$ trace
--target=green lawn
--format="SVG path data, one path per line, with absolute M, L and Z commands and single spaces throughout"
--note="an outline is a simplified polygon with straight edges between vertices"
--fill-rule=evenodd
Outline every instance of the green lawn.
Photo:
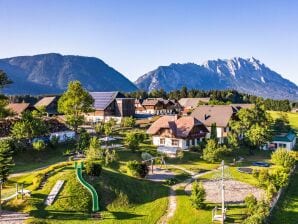
M 96 189 L 99 195 L 101 212 L 103 219 L 100 223 L 155 223 L 164 213 L 167 207 L 168 200 L 167 196 L 169 191 L 168 187 L 158 183 L 155 183 L 130 177 L 121 173 L 109 170 L 103 170 L 101 176 L 93 180 L 89 180 Z M 91 223 L 95 222 L 90 217 L 91 201 L 91 197 L 88 191 L 82 187 L 76 179 L 75 173 L 72 166 L 68 166 L 63 168 L 58 169 L 56 173 L 50 177 L 42 190 L 37 190 L 32 192 L 32 196 L 21 203 L 21 199 L 11 201 L 4 206 L 9 209 L 27 212 L 33 217 L 32 223 L 40 222 L 45 223 L 77 223 L 82 222 Z M 42 203 L 56 182 L 61 179 L 66 181 L 62 189 L 53 205 L 45 207 Z M 10 181 L 25 182 L 27 187 L 32 182 L 32 174 L 26 174 L 21 177 L 16 177 Z
M 177 195 L 177 209 L 175 214 L 171 220 L 170 219 L 169 224 L 192 223 L 202 223 L 207 224 L 212 223 L 212 209 L 217 205 L 213 204 L 207 204 L 206 208 L 204 209 L 198 209 L 198 210 L 193 207 L 190 200 L 189 199 L 189 195 L 186 194 L 184 190 L 181 189 L 176 191 Z M 243 205 L 231 205 L 229 206 L 228 206 L 226 223 L 240 223 L 244 220 L 245 209 Z
M 167 163 L 172 164 L 178 165 L 182 167 L 191 171 L 198 172 L 205 170 L 205 171 L 214 169 L 218 167 L 219 167 L 219 163 L 213 164 L 210 163 L 205 161 L 200 158 L 200 154 L 196 152 L 184 152 L 184 154 L 183 158 L 167 158 L 166 161 Z
M 18 152 L 18 153 L 14 155 L 14 161 L 15 165 L 13 168 L 12 172 L 15 173 L 30 171 L 36 169 L 51 165 L 59 162 L 66 161 L 68 158 L 62 154 L 68 149 L 68 147 L 64 145 L 60 145 L 55 148 L 54 149 L 50 148 L 47 149 L 39 152 L 33 149 L 28 149 L 27 151 L 23 152 Z
M 287 116 L 288 116 L 289 122 L 293 129 L 294 128 L 297 132 L 298 130 L 298 113 L 286 112 Z M 280 112 L 273 111 L 269 111 L 269 112 L 273 119 L 275 119 L 279 117 Z
M 275 224 L 296 224 L 298 219 L 298 171 L 297 168 L 291 179 L 287 190 L 285 191 L 283 196 L 277 206 L 275 210 L 273 210 L 272 218 L 270 223 Z

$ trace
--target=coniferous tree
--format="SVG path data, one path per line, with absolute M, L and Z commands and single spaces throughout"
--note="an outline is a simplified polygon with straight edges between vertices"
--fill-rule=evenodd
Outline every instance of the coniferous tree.
M 11 169 L 14 165 L 12 156 L 13 152 L 8 141 L 6 140 L 1 140 L 0 143 L 0 180 L 5 181 L 6 181 Z

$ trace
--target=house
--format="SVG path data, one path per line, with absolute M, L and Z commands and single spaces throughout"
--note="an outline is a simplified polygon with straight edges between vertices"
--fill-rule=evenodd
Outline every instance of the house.
M 26 111 L 31 111 L 35 108 L 33 107 L 28 103 L 9 103 L 6 107 L 6 109 L 9 109 L 14 115 L 19 116 Z
M 177 113 L 180 108 L 179 109 L 179 104 L 173 100 L 168 100 L 161 98 L 150 98 L 143 100 L 141 104 L 140 105 L 140 101 L 135 104 L 136 109 L 137 111 L 136 113 L 142 114 L 161 115 L 166 115 L 173 114 Z
M 217 135 L 219 142 L 219 143 L 223 143 L 225 138 L 226 138 L 229 131 L 229 122 L 237 111 L 232 106 L 228 105 L 202 105 L 197 108 L 191 113 L 191 116 L 202 122 L 207 128 L 209 131 L 208 135 L 205 137 L 209 138 L 212 124 L 216 124 Z
M 241 109 L 251 109 L 256 105 L 252 104 L 229 104 L 237 111 L 239 111 Z
M 178 101 L 182 108 L 182 114 L 184 115 L 188 115 L 190 113 L 201 104 L 207 104 L 210 100 L 210 98 L 208 97 L 204 98 L 182 98 Z
M 85 119 L 89 122 L 93 122 L 106 121 L 112 118 L 117 120 L 117 122 L 121 122 L 121 118 L 128 116 L 134 116 L 135 114 L 135 99 L 131 98 L 127 98 L 122 94 L 118 92 L 90 92 L 90 95 L 93 97 L 94 101 L 94 111 L 89 113 L 85 114 Z
M 148 134 L 152 135 L 154 145 L 162 147 L 173 147 L 183 149 L 187 149 L 192 146 L 197 146 L 205 137 L 208 132 L 207 128 L 203 125 L 200 121 L 193 117 L 187 116 L 179 118 L 175 115 L 175 116 L 166 115 L 161 117 L 152 124 L 147 131 Z
M 289 150 L 291 150 L 295 147 L 296 141 L 296 133 L 292 131 L 290 131 L 286 133 L 280 133 L 274 136 L 272 142 L 269 144 L 268 145 L 267 149 L 276 150 L 274 149 L 281 148 L 285 148 Z
M 48 97 L 44 97 L 35 104 L 34 107 L 38 110 L 40 110 L 40 108 L 43 108 L 47 114 L 47 116 L 51 116 L 59 114 L 58 113 L 58 96 L 46 96 Z

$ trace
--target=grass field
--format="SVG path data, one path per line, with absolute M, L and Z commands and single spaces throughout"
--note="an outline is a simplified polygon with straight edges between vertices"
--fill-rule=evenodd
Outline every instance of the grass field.
M 216 205 L 217 204 L 207 204 L 206 208 L 204 209 L 198 209 L 198 210 L 193 207 L 190 200 L 189 199 L 189 195 L 186 194 L 184 190 L 178 190 L 176 191 L 177 195 L 177 208 L 176 212 L 174 216 L 169 222 L 169 224 L 192 223 L 212 224 L 212 210 Z M 240 223 L 244 220 L 245 209 L 243 205 L 228 205 L 227 208 L 227 218 L 225 222 L 226 223 Z
M 273 214 L 271 218 L 271 222 L 269 223 L 276 224 L 296 224 L 298 219 L 298 171 L 297 168 L 291 179 L 288 187 L 283 196 L 279 202 L 275 210 L 273 210 Z
M 99 195 L 101 212 L 103 219 L 100 223 L 155 223 L 163 214 L 166 209 L 168 201 L 167 197 L 169 191 L 168 187 L 161 184 L 133 178 L 117 172 L 104 169 L 100 177 L 89 181 L 96 189 Z M 91 197 L 88 191 L 84 189 L 76 179 L 75 173 L 72 166 L 68 166 L 63 168 L 58 169 L 56 173 L 48 179 L 45 186 L 40 190 L 33 191 L 31 197 L 22 202 L 20 199 L 11 201 L 5 205 L 6 209 L 28 212 L 34 218 L 28 222 L 36 223 L 38 222 L 45 223 L 76 223 L 81 222 L 92 223 L 95 221 L 90 218 L 91 201 Z M 53 205 L 45 207 L 43 202 L 58 179 L 65 180 L 65 183 Z M 25 186 L 31 186 L 34 173 L 14 178 L 10 182 L 25 182 Z
M 168 158 L 166 162 L 170 163 L 171 164 L 175 164 L 185 168 L 186 169 L 196 172 L 203 171 L 211 170 L 216 168 L 219 167 L 219 163 L 212 164 L 205 161 L 200 158 L 200 154 L 196 152 L 184 152 L 184 154 L 183 158 Z
M 34 149 L 30 149 L 25 152 L 20 152 L 14 155 L 14 161 L 15 165 L 13 168 L 12 172 L 14 173 L 30 171 L 36 169 L 51 165 L 59 162 L 66 161 L 67 157 L 62 154 L 68 149 L 66 145 L 60 145 L 53 149 L 51 148 L 38 152 Z
M 287 114 L 289 121 L 290 124 L 292 128 L 294 128 L 297 132 L 298 130 L 298 113 L 287 112 L 286 114 Z M 279 117 L 280 116 L 280 112 L 273 111 L 269 111 L 269 112 L 273 119 L 275 119 Z

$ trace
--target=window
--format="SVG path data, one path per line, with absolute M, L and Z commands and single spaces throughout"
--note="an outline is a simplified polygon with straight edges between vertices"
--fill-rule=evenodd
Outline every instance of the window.
M 175 139 L 172 139 L 172 146 L 178 146 L 179 145 L 179 141 Z
M 165 143 L 165 139 L 164 138 L 160 138 L 160 145 L 164 145 Z
M 197 140 L 197 145 L 199 145 L 201 141 L 199 137 Z
M 228 131 L 227 130 L 226 126 L 225 128 L 224 126 L 224 132 Z
M 187 138 L 186 143 L 187 148 L 189 145 L 189 140 Z
M 194 147 L 195 143 L 195 139 L 192 139 L 192 144 Z

